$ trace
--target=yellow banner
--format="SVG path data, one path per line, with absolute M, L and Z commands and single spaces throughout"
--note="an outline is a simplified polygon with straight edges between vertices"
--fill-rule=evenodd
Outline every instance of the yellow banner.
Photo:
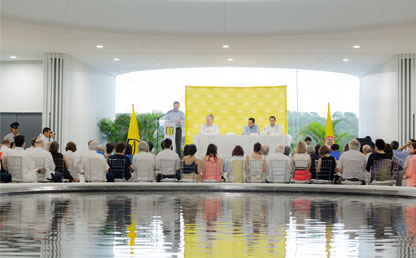
M 260 128 L 261 133 L 267 124 L 269 124 L 269 116 L 276 116 L 276 123 L 280 125 L 284 133 L 287 134 L 287 107 L 286 86 L 258 87 L 208 87 L 186 86 L 185 94 L 186 114 L 185 128 L 186 133 L 185 138 L 185 144 L 189 144 L 193 142 L 192 137 L 198 133 L 202 124 L 206 123 L 206 116 L 211 113 L 214 117 L 214 123 L 218 125 L 221 134 L 233 133 L 236 134 L 242 134 L 249 117 L 255 118 L 255 122 Z

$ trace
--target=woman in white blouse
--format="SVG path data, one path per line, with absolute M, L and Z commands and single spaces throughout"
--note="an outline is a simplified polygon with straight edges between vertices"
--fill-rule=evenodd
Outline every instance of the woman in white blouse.
M 210 114 L 206 116 L 207 121 L 208 122 L 200 126 L 199 134 L 204 135 L 219 135 L 219 129 L 217 125 L 213 123 L 214 118 L 212 114 Z

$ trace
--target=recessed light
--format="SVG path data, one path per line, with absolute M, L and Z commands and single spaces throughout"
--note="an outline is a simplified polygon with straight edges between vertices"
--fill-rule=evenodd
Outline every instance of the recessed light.
M 14 56 L 10 56 L 11 59 L 16 59 L 18 57 Z
M 230 62 L 234 61 L 233 58 L 229 58 L 226 60 Z
M 103 48 L 105 46 L 101 45 L 96 45 L 96 48 Z
M 355 49 L 359 49 L 360 47 L 360 45 L 354 45 L 353 48 Z
M 221 47 L 226 48 L 230 48 L 230 45 L 224 45 Z
M 112 60 L 116 61 L 120 61 L 120 59 L 119 58 L 115 58 Z
M 344 62 L 346 62 L 351 61 L 349 59 L 345 58 L 341 60 Z
M 327 45 L 328 46 L 324 46 L 324 48 L 329 49 L 331 47 Z

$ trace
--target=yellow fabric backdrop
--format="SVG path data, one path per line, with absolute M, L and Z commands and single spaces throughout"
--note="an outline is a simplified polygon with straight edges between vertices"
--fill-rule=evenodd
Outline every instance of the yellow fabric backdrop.
M 199 133 L 200 126 L 206 122 L 206 116 L 211 113 L 214 117 L 214 123 L 218 125 L 221 134 L 226 134 L 230 132 L 237 134 L 242 134 L 249 117 L 255 118 L 255 122 L 260 128 L 260 132 L 264 131 L 264 127 L 269 123 L 269 117 L 273 115 L 277 118 L 276 123 L 282 127 L 284 133 L 287 134 L 287 109 L 286 86 L 258 87 L 210 87 L 186 86 L 185 95 L 186 112 L 185 131 L 185 144 L 189 144 L 193 142 L 192 137 Z

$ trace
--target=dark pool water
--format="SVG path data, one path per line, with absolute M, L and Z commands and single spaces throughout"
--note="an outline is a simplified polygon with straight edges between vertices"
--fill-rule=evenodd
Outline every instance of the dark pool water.
M 0 202 L 0 257 L 7 257 L 207 257 L 416 257 L 416 200 L 398 198 L 325 195 L 269 194 L 244 193 L 190 192 L 185 193 L 171 192 L 146 194 L 139 192 L 129 194 L 108 192 L 102 193 L 40 194 L 30 195 L 2 196 Z

